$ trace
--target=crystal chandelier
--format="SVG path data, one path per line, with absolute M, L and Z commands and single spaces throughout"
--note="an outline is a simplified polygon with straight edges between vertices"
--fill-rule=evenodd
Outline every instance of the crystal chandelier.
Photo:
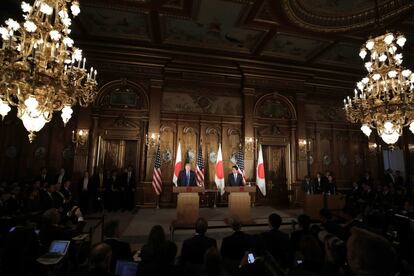
M 401 65 L 403 60 L 402 54 L 397 51 L 404 46 L 406 39 L 402 34 L 394 35 L 392 32 L 387 34 L 370 39 L 365 44 L 361 49 L 359 55 L 364 60 L 369 53 L 369 60 L 365 62 L 365 67 L 368 73 L 361 81 L 357 82 L 354 97 L 347 97 L 344 101 L 346 116 L 349 121 L 353 123 L 362 123 L 361 129 L 365 135 L 369 136 L 374 128 L 385 143 L 392 145 L 397 142 L 402 133 L 403 127 L 408 126 L 412 133 L 414 133 L 414 74 L 408 69 L 406 69 Z
M 17 109 L 17 115 L 22 121 L 29 134 L 30 143 L 35 137 L 35 133 L 41 130 L 46 123 L 50 122 L 55 111 L 61 111 L 61 115 L 64 125 L 68 122 L 73 112 L 72 107 L 77 103 L 83 107 L 94 101 L 97 93 L 96 70 L 90 68 L 89 73 L 85 67 L 86 59 L 82 57 L 82 50 L 74 46 L 74 41 L 69 37 L 71 30 L 71 19 L 69 15 L 69 9 L 74 18 L 80 13 L 79 1 L 75 0 L 35 0 L 33 6 L 25 2 L 21 5 L 25 22 L 19 23 L 11 19 L 5 20 L 5 26 L 0 26 L 0 34 L 2 38 L 2 47 L 0 51 L 0 115 L 4 118 L 14 105 Z

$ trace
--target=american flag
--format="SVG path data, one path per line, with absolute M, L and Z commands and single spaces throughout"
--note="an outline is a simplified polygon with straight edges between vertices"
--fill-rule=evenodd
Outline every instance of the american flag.
M 200 187 L 204 187 L 204 164 L 202 150 L 202 145 L 200 142 L 198 153 L 196 168 L 196 175 L 197 185 Z
M 162 191 L 161 166 L 160 146 L 161 145 L 158 145 L 157 149 L 155 162 L 154 167 L 153 176 L 152 185 L 157 195 L 161 195 L 160 194 Z
M 238 168 L 238 173 L 240 173 L 243 177 L 243 183 L 246 184 L 245 176 L 244 159 L 244 153 L 243 148 L 240 144 L 238 155 L 237 153 L 236 160 L 236 164 Z

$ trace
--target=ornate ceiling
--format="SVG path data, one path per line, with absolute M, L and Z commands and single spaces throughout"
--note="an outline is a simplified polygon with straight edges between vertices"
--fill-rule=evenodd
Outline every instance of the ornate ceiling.
M 369 35 L 388 30 L 405 32 L 408 40 L 404 53 L 407 65 L 412 64 L 414 48 L 414 0 L 378 0 L 381 19 L 380 26 L 386 27 L 375 27 L 375 17 L 374 0 L 248 0 L 81 0 L 81 14 L 75 21 L 75 38 L 85 45 L 109 45 L 113 48 L 138 47 L 142 49 L 175 53 L 174 55 L 207 57 L 212 56 L 219 59 L 245 59 L 256 62 L 279 63 L 348 72 L 351 67 L 359 72 L 363 70 L 362 62 L 358 56 L 359 48 Z M 1 0 L 1 19 L 19 12 L 19 0 Z

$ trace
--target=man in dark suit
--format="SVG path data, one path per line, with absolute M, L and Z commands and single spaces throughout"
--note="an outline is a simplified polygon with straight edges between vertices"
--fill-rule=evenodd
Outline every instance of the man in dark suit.
M 123 190 L 123 208 L 128 210 L 132 210 L 135 206 L 135 198 L 136 180 L 134 171 L 132 166 L 128 166 L 123 176 L 122 182 L 123 182 L 122 186 Z
M 246 252 L 250 250 L 252 245 L 251 244 L 251 236 L 241 231 L 241 223 L 237 217 L 234 217 L 229 220 L 230 225 L 234 232 L 233 234 L 227 237 L 223 238 L 220 252 L 223 258 L 234 261 L 240 263 Z
M 40 175 L 35 178 L 35 181 L 40 181 L 41 183 L 52 182 L 50 181 L 50 177 L 49 175 L 46 167 L 43 167 L 40 172 Z
M 40 205 L 42 210 L 47 210 L 51 208 L 56 208 L 55 204 L 55 200 L 53 196 L 53 195 L 56 190 L 55 185 L 50 183 L 47 183 L 44 190 L 41 190 L 40 195 Z
M 196 179 L 195 172 L 191 170 L 191 165 L 190 163 L 186 163 L 185 165 L 185 169 L 181 171 L 180 172 L 177 181 L 178 186 L 196 186 Z
M 323 189 L 326 185 L 327 179 L 321 174 L 323 173 L 318 172 L 314 181 L 315 194 L 316 193 L 321 194 Z
M 312 180 L 309 175 L 306 175 L 304 180 L 302 182 L 302 189 L 305 194 L 313 194 L 315 193 L 315 189 L 314 184 Z
M 290 243 L 288 234 L 284 233 L 279 230 L 282 222 L 282 218 L 278 214 L 274 213 L 269 216 L 268 220 L 271 230 L 266 232 L 262 233 L 262 237 L 265 247 L 269 253 L 273 256 L 275 260 L 281 264 L 285 268 L 290 265 L 289 259 L 291 255 Z
M 64 168 L 61 168 L 59 172 L 55 178 L 55 183 L 63 185 L 65 181 L 70 179 L 70 178 L 66 172 Z
M 114 220 L 106 223 L 104 227 L 104 234 L 105 238 L 104 242 L 110 246 L 112 250 L 112 256 L 110 264 L 110 272 L 115 272 L 116 264 L 117 260 L 122 260 L 133 261 L 132 251 L 129 243 L 119 240 L 119 221 Z
M 295 252 L 300 250 L 300 242 L 303 236 L 310 234 L 310 227 L 311 221 L 310 217 L 304 214 L 298 216 L 298 223 L 300 227 L 300 229 L 296 230 L 291 233 L 290 241 L 292 250 L 292 253 L 296 253 Z
M 231 172 L 228 176 L 227 183 L 228 186 L 243 186 L 243 176 L 238 172 L 238 168 L 237 166 L 233 166 L 232 169 L 232 174 Z
M 89 172 L 88 171 L 84 171 L 84 173 L 82 177 L 79 182 L 79 186 L 78 186 L 80 190 L 79 192 L 80 198 L 80 207 L 83 213 L 86 214 L 89 210 L 90 204 L 90 200 L 92 184 L 89 176 Z
M 216 240 L 205 236 L 208 228 L 208 222 L 204 218 L 200 218 L 196 221 L 195 228 L 196 234 L 192 237 L 184 241 L 183 243 L 181 255 L 181 263 L 185 265 L 186 264 L 192 264 L 199 265 L 203 264 L 206 251 L 212 247 L 217 247 Z

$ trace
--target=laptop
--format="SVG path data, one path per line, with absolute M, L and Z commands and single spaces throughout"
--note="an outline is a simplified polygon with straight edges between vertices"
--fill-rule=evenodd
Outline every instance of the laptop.
M 126 261 L 118 260 L 116 264 L 115 274 L 119 276 L 136 276 L 137 274 L 138 263 L 130 261 Z
M 37 263 L 38 262 L 45 265 L 52 265 L 56 264 L 61 261 L 66 254 L 68 250 L 70 242 L 71 241 L 60 240 L 56 240 L 51 243 L 49 250 L 49 252 L 41 256 L 37 259 Z

